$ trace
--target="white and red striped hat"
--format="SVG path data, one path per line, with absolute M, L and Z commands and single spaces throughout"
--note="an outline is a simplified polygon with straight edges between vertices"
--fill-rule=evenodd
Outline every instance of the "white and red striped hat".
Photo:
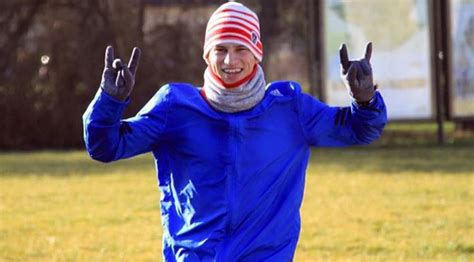
M 259 19 L 255 13 L 241 3 L 233 2 L 227 2 L 219 7 L 211 16 L 208 22 L 206 29 L 203 58 L 206 59 L 211 48 L 216 45 L 220 44 L 229 43 L 240 44 L 246 46 L 253 54 L 260 63 L 262 61 L 263 53 L 263 46 L 260 37 L 260 32 Z

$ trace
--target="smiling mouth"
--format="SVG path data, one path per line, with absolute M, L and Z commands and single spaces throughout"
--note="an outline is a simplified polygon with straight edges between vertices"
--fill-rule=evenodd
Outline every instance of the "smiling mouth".
M 243 70 L 242 68 L 234 69 L 224 68 L 226 69 L 222 69 L 223 72 L 227 74 L 237 74 L 242 72 Z

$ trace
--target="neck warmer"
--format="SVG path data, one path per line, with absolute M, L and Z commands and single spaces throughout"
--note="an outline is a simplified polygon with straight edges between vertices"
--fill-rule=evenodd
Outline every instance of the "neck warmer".
M 246 110 L 251 108 L 258 104 L 263 99 L 265 92 L 265 82 L 263 70 L 259 65 L 256 65 L 255 71 L 251 74 L 249 79 L 243 83 L 238 83 L 238 85 L 224 86 L 223 82 L 215 75 L 209 67 L 205 70 L 203 91 L 206 98 L 210 105 L 216 110 L 229 113 L 233 113 Z

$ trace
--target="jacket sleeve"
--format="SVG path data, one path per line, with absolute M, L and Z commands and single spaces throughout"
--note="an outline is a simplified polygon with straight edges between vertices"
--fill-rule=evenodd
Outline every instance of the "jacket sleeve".
M 306 94 L 300 93 L 298 97 L 298 108 L 301 124 L 307 140 L 310 145 L 318 146 L 331 147 L 354 145 L 363 145 L 368 144 L 375 140 L 380 136 L 387 121 L 387 113 L 384 101 L 380 93 L 376 92 L 374 99 L 365 107 L 360 106 L 354 102 L 348 107 L 332 107 L 325 104 Z
M 132 157 L 139 154 L 151 151 L 157 146 L 160 140 L 160 136 L 164 131 L 169 108 L 169 87 L 164 85 L 155 95 L 140 111 L 136 116 L 128 119 L 121 120 L 121 116 L 129 101 L 122 102 L 117 100 L 110 96 L 100 89 L 93 100 L 88 107 L 83 116 L 83 127 L 85 146 L 91 158 L 103 162 L 109 162 L 120 159 Z

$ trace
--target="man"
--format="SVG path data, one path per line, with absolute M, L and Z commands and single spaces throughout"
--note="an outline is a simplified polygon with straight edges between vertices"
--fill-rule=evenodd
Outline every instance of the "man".
M 108 162 L 152 151 L 154 155 L 161 196 L 161 211 L 163 227 L 163 255 L 165 261 L 292 261 L 297 243 L 300 229 L 300 207 L 303 195 L 305 172 L 310 154 L 310 146 L 344 146 L 370 143 L 380 135 L 386 122 L 386 112 L 383 100 L 373 84 L 370 62 L 371 44 L 367 46 L 365 58 L 357 61 L 349 61 L 345 44 L 341 49 L 342 74 L 354 100 L 350 107 L 330 107 L 303 93 L 298 83 L 287 81 L 276 82 L 265 85 L 263 70 L 259 65 L 263 55 L 258 18 L 251 10 L 239 3 L 231 2 L 219 7 L 212 15 L 207 26 L 203 57 L 208 66 L 204 74 L 204 86 L 199 88 L 183 83 L 171 83 L 162 87 L 135 117 L 120 120 L 132 88 L 140 54 L 139 48 L 134 50 L 129 65 L 122 66 L 119 60 L 114 60 L 112 47 L 106 49 L 105 67 L 99 91 L 84 115 L 84 136 L 88 152 L 96 160 Z

